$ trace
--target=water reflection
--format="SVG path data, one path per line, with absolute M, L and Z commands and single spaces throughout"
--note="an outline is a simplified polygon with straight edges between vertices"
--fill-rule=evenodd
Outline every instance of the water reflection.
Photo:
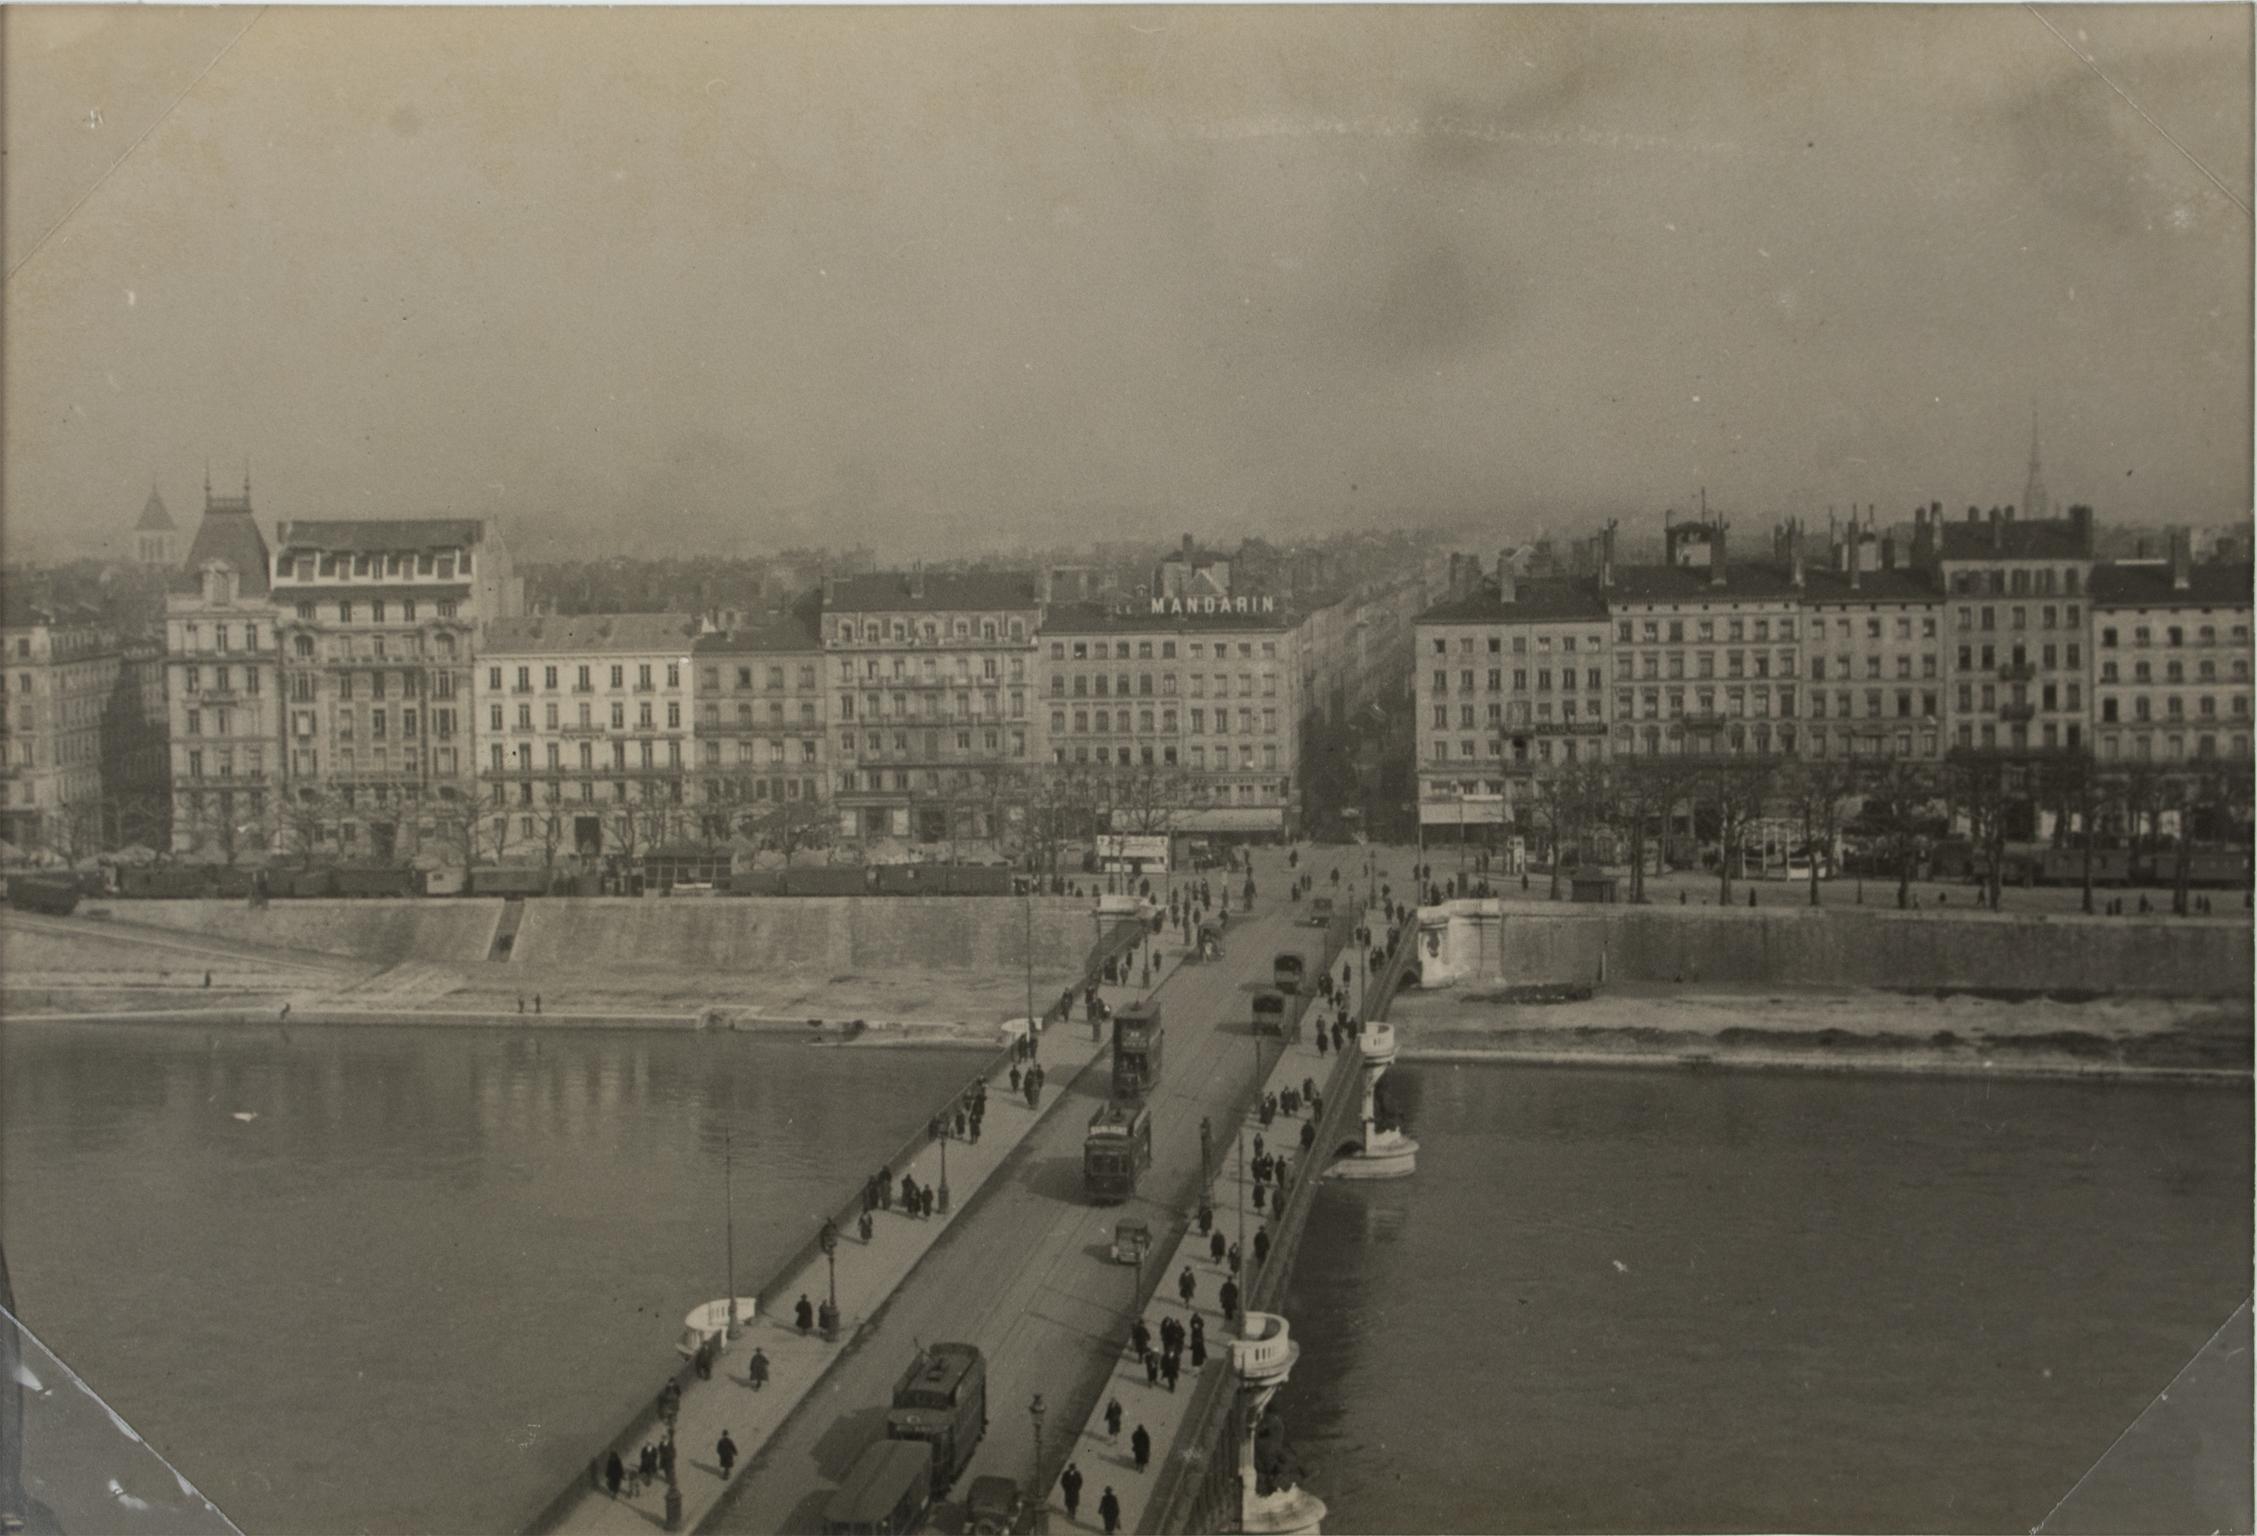
M 907 1136 L 972 1066 L 961 1052 L 846 1051 L 729 1036 L 488 1030 L 224 1031 L 10 1024 L 0 1029 L 5 1088 L 0 1183 L 20 1310 L 28 1323 L 245 1528 L 302 1530 L 514 1528 L 582 1465 L 589 1440 L 627 1417 L 668 1362 L 684 1310 L 722 1289 L 722 1133 L 734 1128 L 739 1274 L 761 1275 Z

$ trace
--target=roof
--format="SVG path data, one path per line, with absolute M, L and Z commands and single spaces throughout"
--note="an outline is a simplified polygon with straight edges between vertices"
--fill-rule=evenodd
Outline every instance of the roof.
M 1618 566 L 1614 584 L 1607 594 L 1609 602 L 1779 601 L 1799 599 L 1803 592 L 1793 584 L 1789 568 L 1767 562 L 1727 560 L 1724 585 L 1712 585 L 1708 569 L 1662 565 Z
M 2173 607 L 2252 608 L 2253 565 L 2249 562 L 2196 564 L 2190 568 L 2188 590 L 2173 590 L 2170 566 L 2166 563 L 2097 565 L 2090 576 L 2089 593 L 2096 607 Z
M 1994 560 L 2091 559 L 2090 530 L 2065 518 L 1998 522 L 1995 528 L 1987 521 L 1942 522 L 1941 557 L 1946 560 Z
M 681 653 L 689 648 L 695 629 L 694 620 L 685 613 L 637 613 L 499 618 L 487 622 L 479 649 L 483 655 L 543 655 Z
M 1039 601 L 1036 579 L 1032 571 L 1003 572 L 891 572 L 842 577 L 826 597 L 825 608 L 831 612 L 984 611 L 1037 608 Z M 918 592 L 912 595 L 912 581 L 918 583 Z
M 693 648 L 698 655 L 801 652 L 819 650 L 822 644 L 817 633 L 795 615 L 765 615 L 729 631 L 709 633 L 698 637 Z
M 351 553 L 402 552 L 452 548 L 481 543 L 485 529 L 484 520 L 456 518 L 409 519 L 289 520 L 278 525 L 277 543 L 282 548 Z
M 1815 605 L 1848 605 L 1899 602 L 1910 603 L 1940 602 L 1944 593 L 1928 571 L 1910 567 L 1861 570 L 1856 589 L 1851 588 L 1848 574 L 1835 568 L 1806 568 L 1803 601 Z
M 1131 632 L 1183 634 L 1245 630 L 1283 631 L 1291 627 L 1294 618 L 1282 601 L 1249 596 L 1250 605 L 1272 602 L 1269 612 L 1151 611 L 1151 603 L 1170 599 L 1139 598 L 1134 605 L 1115 607 L 1093 603 L 1055 604 L 1047 610 L 1043 624 L 1044 636 Z
M 176 531 L 176 527 L 157 489 L 153 488 L 135 526 L 136 532 L 167 532 Z
M 269 550 L 263 534 L 251 512 L 231 507 L 207 508 L 184 562 L 184 577 L 174 585 L 194 590 L 203 567 L 218 560 L 232 566 L 238 575 L 240 595 L 263 596 L 270 592 Z
M 1607 618 L 1607 607 L 1593 578 L 1541 578 L 1517 582 L 1513 602 L 1503 602 L 1494 583 L 1485 583 L 1476 594 L 1448 600 L 1418 615 L 1417 624 L 1469 623 L 1492 624 L 1603 621 Z

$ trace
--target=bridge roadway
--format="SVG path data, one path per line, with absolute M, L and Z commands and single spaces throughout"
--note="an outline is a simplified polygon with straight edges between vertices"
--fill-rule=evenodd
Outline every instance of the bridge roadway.
M 1082 1196 L 1082 1144 L 1089 1118 L 1108 1091 L 1110 1054 L 1099 1054 L 1072 1082 L 1064 1101 L 1034 1130 L 936 1243 L 855 1345 L 753 1457 L 701 1530 L 744 1533 L 817 1532 L 830 1494 L 866 1444 L 882 1435 L 888 1394 L 920 1341 L 969 1341 L 984 1350 L 989 1364 L 988 1434 L 953 1494 L 960 1499 L 974 1477 L 995 1474 L 1026 1483 L 1035 1453 L 1028 1404 L 1038 1391 L 1046 1401 L 1045 1463 L 1051 1465 L 1093 1412 L 1139 1305 L 1165 1280 L 1156 1261 L 1143 1268 L 1144 1297 L 1131 1297 L 1137 1271 L 1110 1263 L 1107 1250 L 1115 1220 L 1137 1214 L 1152 1223 L 1156 1255 L 1172 1253 L 1197 1201 L 1202 1116 L 1213 1122 L 1218 1156 L 1229 1144 L 1257 1072 L 1249 1008 L 1253 991 L 1268 983 L 1277 953 L 1298 950 L 1314 970 L 1322 961 L 1323 930 L 1293 923 L 1293 908 L 1273 908 L 1249 922 L 1232 924 L 1221 961 L 1179 968 L 1160 989 L 1167 1025 L 1159 1093 L 1154 1096 L 1154 1165 L 1127 1206 L 1096 1208 Z

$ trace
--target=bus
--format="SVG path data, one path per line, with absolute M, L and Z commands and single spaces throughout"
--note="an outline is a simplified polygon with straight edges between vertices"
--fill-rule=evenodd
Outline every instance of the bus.
M 1114 1014 L 1112 1080 L 1112 1099 L 1125 1103 L 1144 1099 L 1157 1084 L 1162 1068 L 1163 1020 L 1161 1005 L 1156 999 L 1143 999 L 1124 1005 Z
M 934 1498 L 944 1495 L 969 1463 L 987 1425 L 984 1355 L 976 1346 L 964 1343 L 938 1343 L 920 1350 L 894 1390 L 886 1427 L 889 1440 L 920 1442 L 930 1447 L 929 1485 Z
M 1085 1186 L 1095 1204 L 1121 1203 L 1134 1195 L 1141 1173 L 1152 1165 L 1152 1119 L 1149 1107 L 1142 1104 L 1109 1103 L 1099 1108 L 1090 1121 L 1085 1141 Z
M 932 1458 L 923 1444 L 886 1437 L 868 1444 L 826 1505 L 823 1520 L 824 1536 L 908 1536 L 920 1527 L 932 1504 L 930 1481 Z

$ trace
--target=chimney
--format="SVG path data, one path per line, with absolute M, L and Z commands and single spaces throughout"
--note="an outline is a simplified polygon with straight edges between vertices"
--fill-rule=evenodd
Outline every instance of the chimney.
M 1511 559 L 1507 556 L 1500 558 L 1498 572 L 1498 594 L 1500 603 L 1508 606 L 1517 602 L 1517 580 Z
M 1967 510 L 1966 522 L 1970 526 L 1978 525 L 1982 519 L 1982 514 L 1978 507 L 1970 505 Z
M 2072 505 L 2068 511 L 2079 554 L 2089 559 L 2093 553 L 2093 509 L 2088 505 Z
M 1665 567 L 1674 568 L 1678 565 L 1679 536 L 1675 525 L 1665 525 Z
M 2189 531 L 2184 527 L 2171 530 L 2169 535 L 2170 563 L 2172 589 L 2177 592 L 2187 591 L 2191 584 L 2191 539 Z
M 825 608 L 835 607 L 837 600 L 838 576 L 827 573 L 822 579 L 822 595 Z
M 1786 534 L 1791 584 L 1796 589 L 1802 589 L 1805 584 L 1805 575 L 1802 528 L 1799 519 L 1787 527 Z
M 1726 557 L 1726 524 L 1720 516 L 1712 526 L 1711 532 L 1709 585 L 1722 588 L 1727 583 Z
M 1853 525 L 1851 531 L 1847 554 L 1847 565 L 1848 583 L 1851 591 L 1860 589 L 1862 531 Z
M 1601 532 L 1599 582 L 1602 591 L 1611 590 L 1614 584 L 1614 569 L 1616 534 L 1616 520 L 1610 519 Z
M 1893 571 L 1896 567 L 1896 542 L 1893 534 L 1884 534 L 1880 543 L 1880 569 L 1884 571 Z

